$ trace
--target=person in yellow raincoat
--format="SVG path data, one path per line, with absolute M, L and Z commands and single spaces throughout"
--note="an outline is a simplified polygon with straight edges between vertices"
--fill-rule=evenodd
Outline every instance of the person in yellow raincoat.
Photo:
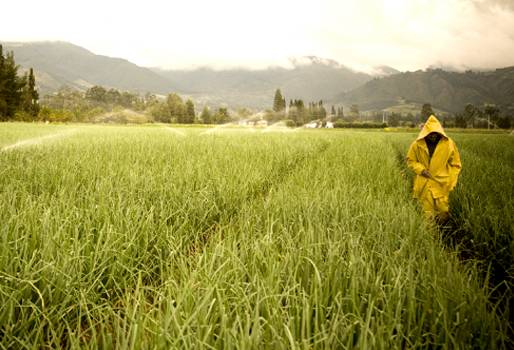
M 455 188 L 462 165 L 457 147 L 453 140 L 446 135 L 440 123 L 434 115 L 431 115 L 423 127 L 417 138 L 410 146 L 407 156 L 407 164 L 410 169 L 414 171 L 416 175 L 414 181 L 413 192 L 413 196 L 420 201 L 425 217 L 437 219 L 439 222 L 444 223 L 449 219 L 449 193 Z

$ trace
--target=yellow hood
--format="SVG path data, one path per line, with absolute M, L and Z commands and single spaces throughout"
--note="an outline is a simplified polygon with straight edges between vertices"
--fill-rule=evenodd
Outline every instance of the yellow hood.
M 429 134 L 432 132 L 436 132 L 440 134 L 446 138 L 448 138 L 444 131 L 443 127 L 442 126 L 438 120 L 434 115 L 431 115 L 425 123 L 422 129 L 417 138 L 417 140 L 420 140 L 424 138 Z

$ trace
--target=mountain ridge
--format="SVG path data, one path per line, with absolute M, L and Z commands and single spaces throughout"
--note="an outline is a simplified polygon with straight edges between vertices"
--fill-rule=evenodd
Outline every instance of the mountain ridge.
M 190 70 L 168 70 L 140 67 L 122 58 L 115 58 L 96 54 L 79 46 L 65 42 L 44 41 L 28 43 L 2 43 L 7 51 L 14 51 L 16 62 L 26 69 L 33 66 L 38 86 L 43 94 L 54 92 L 64 85 L 83 90 L 95 85 L 137 92 L 149 92 L 163 94 L 174 92 L 190 97 L 202 104 L 218 105 L 224 104 L 235 107 L 269 108 L 276 88 L 280 88 L 287 99 L 303 99 L 307 101 L 315 101 L 332 96 L 337 92 L 350 90 L 372 79 L 371 75 L 353 70 L 333 60 L 310 56 L 296 58 L 292 68 L 287 68 L 278 66 L 257 70 L 241 68 L 218 70 L 206 67 Z
M 356 104 L 364 110 L 383 109 L 397 104 L 402 100 L 421 104 L 429 102 L 433 106 L 449 112 L 455 113 L 460 111 L 469 103 L 476 105 L 493 104 L 509 110 L 514 109 L 514 66 L 488 71 L 473 72 L 469 70 L 463 73 L 438 69 L 419 70 L 414 72 L 405 72 L 378 79 L 374 79 L 351 91 L 338 94 L 330 101 L 334 103 Z
M 86 49 L 73 44 L 61 41 L 46 41 L 42 42 L 20 43 L 3 42 L 5 51 L 13 51 L 16 63 L 26 69 L 33 66 L 39 87 L 44 92 L 52 92 L 64 85 L 83 90 L 94 85 L 102 85 L 108 87 L 141 92 L 150 91 L 164 93 L 171 89 L 175 89 L 175 83 L 153 72 L 147 68 L 140 67 L 122 58 L 114 58 L 101 55 L 97 55 Z
M 313 60 L 311 64 L 299 64 L 292 68 L 278 67 L 272 67 L 258 70 L 238 69 L 217 70 L 206 67 L 194 70 L 164 70 L 153 67 L 153 71 L 169 79 L 173 79 L 184 89 L 190 92 L 192 96 L 200 100 L 207 100 L 214 90 L 218 101 L 233 105 L 256 107 L 270 106 L 272 97 L 276 89 L 280 88 L 286 99 L 302 99 L 306 101 L 315 101 L 324 100 L 338 91 L 347 91 L 363 84 L 373 78 L 369 74 L 354 71 L 341 65 L 337 66 Z

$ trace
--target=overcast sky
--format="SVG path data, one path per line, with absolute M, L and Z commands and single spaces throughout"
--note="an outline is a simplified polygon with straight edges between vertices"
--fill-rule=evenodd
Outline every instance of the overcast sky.
M 455 66 L 461 68 L 494 68 L 514 65 L 514 0 L 254 0 L 192 0 L 182 1 L 148 0 L 144 1 L 122 0 L 37 0 L 2 1 L 2 14 L 0 22 L 0 41 L 25 41 L 56 40 L 67 41 L 83 47 L 97 54 L 125 58 L 139 65 L 172 68 L 183 68 L 204 66 L 261 68 L 272 65 L 288 65 L 288 58 L 310 55 L 333 59 L 356 69 L 365 70 L 378 65 L 388 65 L 403 71 L 421 69 L 431 66 Z

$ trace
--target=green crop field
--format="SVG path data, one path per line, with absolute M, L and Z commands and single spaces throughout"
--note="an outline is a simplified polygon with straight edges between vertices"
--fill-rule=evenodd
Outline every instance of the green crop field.
M 451 197 L 453 224 L 444 231 L 425 221 L 410 193 L 411 178 L 403 159 L 416 134 L 378 131 L 177 128 L 161 126 L 112 126 L 54 125 L 5 123 L 0 126 L 0 348 L 193 349 L 308 349 L 508 348 L 513 346 L 510 327 L 513 268 L 514 136 L 449 133 L 460 148 L 464 168 L 457 188 Z

